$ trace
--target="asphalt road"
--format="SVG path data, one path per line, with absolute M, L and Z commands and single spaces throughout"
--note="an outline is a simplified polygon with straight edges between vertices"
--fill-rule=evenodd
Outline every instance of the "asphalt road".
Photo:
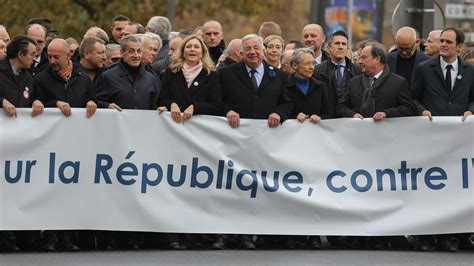
M 335 250 L 313 251 L 304 250 L 294 251 L 283 250 L 257 251 L 226 250 L 222 251 L 172 251 L 154 250 L 152 251 L 120 251 L 98 252 L 56 253 L 28 253 L 0 254 L 0 265 L 130 265 L 431 265 L 474 265 L 474 252 L 462 252 L 454 253 L 432 252 L 384 251 L 347 251 Z

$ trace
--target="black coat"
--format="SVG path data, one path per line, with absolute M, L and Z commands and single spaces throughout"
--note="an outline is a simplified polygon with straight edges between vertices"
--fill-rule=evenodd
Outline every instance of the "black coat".
M 288 94 L 293 104 L 293 110 L 291 118 L 296 118 L 299 113 L 303 113 L 307 115 L 311 115 L 315 114 L 319 116 L 324 119 L 331 118 L 333 117 L 329 110 L 328 102 L 323 82 L 317 80 L 313 78 L 310 78 L 310 83 L 307 95 L 306 95 L 300 90 L 295 82 L 291 76 L 287 82 L 287 88 Z
M 221 113 L 224 117 L 231 109 L 239 114 L 241 118 L 267 119 L 270 114 L 274 112 L 278 113 L 281 118 L 281 122 L 290 117 L 292 110 L 292 103 L 287 94 L 286 85 L 287 75 L 281 71 L 275 68 L 271 68 L 264 62 L 264 75 L 258 90 L 254 89 L 244 63 L 240 62 L 223 68 L 218 70 L 220 78 L 222 93 L 222 111 Z
M 414 78 L 412 84 L 412 96 L 415 102 L 417 109 L 417 113 L 420 114 L 425 110 L 429 110 L 433 116 L 456 116 L 461 115 L 466 111 L 470 111 L 474 113 L 474 66 L 467 64 L 458 58 L 459 65 L 458 70 L 458 74 L 454 84 L 453 90 L 447 88 L 444 81 L 444 77 L 440 63 L 440 58 L 439 56 L 422 63 L 415 68 Z
M 377 112 L 385 112 L 387 117 L 401 117 L 414 115 L 415 107 L 410 97 L 408 86 L 406 79 L 400 76 L 390 72 L 389 68 L 386 65 L 383 72 L 373 85 L 372 93 L 368 96 L 375 101 L 375 109 L 373 113 L 365 114 L 362 109 L 362 101 L 365 94 L 369 87 L 368 77 L 364 74 L 362 74 L 351 79 L 345 92 L 343 95 L 337 108 L 337 117 L 353 117 L 357 112 L 365 117 L 372 117 Z
M 222 54 L 226 47 L 225 44 L 224 40 L 220 40 L 222 41 L 215 47 L 207 47 L 209 52 L 209 54 L 215 65 L 216 63 L 217 65 L 218 60 Z
M 169 56 L 168 55 L 170 48 L 169 44 L 169 40 L 162 40 L 162 47 L 161 47 L 159 52 L 155 59 L 155 63 L 157 61 L 165 58 Z
M 80 65 L 74 64 L 71 76 L 68 81 L 64 81 L 49 65 L 45 69 L 34 76 L 34 88 L 37 93 L 41 95 L 40 98 L 46 107 L 56 107 L 57 101 L 63 101 L 69 103 L 70 106 L 74 108 L 84 108 L 89 100 L 96 101 L 94 87 L 89 77 L 80 71 Z
M 312 76 L 323 83 L 326 90 L 326 94 L 328 99 L 329 110 L 331 114 L 335 116 L 338 103 L 342 96 L 350 80 L 354 77 L 362 73 L 360 65 L 354 64 L 346 57 L 346 66 L 344 71 L 344 75 L 341 87 L 341 91 L 337 89 L 335 74 L 336 67 L 330 59 L 316 66 Z
M 33 76 L 44 70 L 45 70 L 48 65 L 48 61 L 47 48 L 45 47 L 42 52 L 40 60 L 40 62 L 35 66 L 36 62 L 35 60 L 29 70 L 30 74 Z
M 169 66 L 171 62 L 171 60 L 169 56 L 166 57 L 156 61 L 151 64 L 151 67 L 154 71 L 159 77 L 162 82 L 163 80 L 164 74 L 166 70 Z
M 218 115 L 220 110 L 221 100 L 221 93 L 218 72 L 213 71 L 208 75 L 206 71 L 203 69 L 194 80 L 189 88 L 188 87 L 182 71 L 174 73 L 168 68 L 165 72 L 163 79 L 162 90 L 159 97 L 158 104 L 160 106 L 165 106 L 169 109 L 172 102 L 176 103 L 180 108 L 182 112 L 192 104 L 194 107 L 194 114 Z
M 0 61 L 0 108 L 2 105 L 3 99 L 7 100 L 16 107 L 31 107 L 32 103 L 37 96 L 34 92 L 33 79 L 27 70 L 22 70 L 17 78 L 15 78 L 12 68 L 10 64 L 9 59 L 4 59 Z
M 98 82 L 97 91 L 98 104 L 100 108 L 107 108 L 112 102 L 118 105 L 123 109 L 131 109 L 152 110 L 156 109 L 156 101 L 161 88 L 160 82 L 158 78 L 145 70 L 145 68 L 141 63 L 139 72 L 135 80 L 133 78 L 126 68 L 125 63 L 121 60 L 116 66 L 104 72 L 101 76 Z
M 399 52 L 396 50 L 387 55 L 387 64 L 391 72 L 397 74 L 400 72 L 397 68 L 397 64 L 399 56 Z M 420 63 L 431 59 L 431 57 L 417 50 L 415 53 L 415 59 L 413 64 L 411 74 L 412 72 L 411 79 L 413 79 L 414 77 L 414 70 L 416 66 Z M 410 85 L 411 81 L 412 80 L 406 80 Z

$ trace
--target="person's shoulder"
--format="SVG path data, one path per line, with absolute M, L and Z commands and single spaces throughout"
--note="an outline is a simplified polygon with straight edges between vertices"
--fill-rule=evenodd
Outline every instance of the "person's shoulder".
M 244 63 L 243 62 L 239 62 L 234 64 L 223 66 L 223 67 L 218 69 L 218 72 L 221 73 L 227 73 L 231 72 L 231 73 L 239 70 L 243 67 Z

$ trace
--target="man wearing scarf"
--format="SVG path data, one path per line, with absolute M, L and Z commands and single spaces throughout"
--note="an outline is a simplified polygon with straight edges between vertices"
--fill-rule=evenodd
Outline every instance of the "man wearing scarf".
M 362 51 L 359 57 L 359 63 L 362 69 L 362 74 L 354 77 L 349 82 L 347 89 L 344 91 L 336 110 L 338 117 L 350 117 L 362 119 L 368 118 L 372 118 L 374 122 L 382 121 L 386 118 L 412 116 L 416 110 L 410 96 L 406 79 L 391 72 L 386 64 L 386 54 L 384 48 L 380 43 L 373 43 L 368 43 Z M 366 242 L 369 248 L 377 250 L 391 249 L 394 243 L 402 243 L 407 241 L 402 237 L 397 237 L 368 237 Z
M 57 38 L 52 40 L 48 47 L 48 66 L 34 77 L 34 88 L 40 95 L 42 101 L 46 107 L 58 107 L 67 118 L 71 115 L 71 108 L 87 108 L 86 116 L 89 118 L 95 113 L 97 106 L 95 98 L 94 87 L 89 77 L 81 71 L 80 66 L 72 62 L 69 56 L 69 48 L 65 40 L 61 38 Z
M 389 68 L 386 65 L 386 54 L 383 46 L 378 43 L 369 43 L 363 49 L 359 58 L 359 64 L 361 65 L 363 74 L 357 76 L 351 79 L 346 90 L 343 95 L 336 110 L 338 117 L 371 118 L 375 121 L 381 121 L 388 117 L 401 117 L 414 115 L 415 107 L 410 97 L 407 81 L 402 77 L 390 72 Z

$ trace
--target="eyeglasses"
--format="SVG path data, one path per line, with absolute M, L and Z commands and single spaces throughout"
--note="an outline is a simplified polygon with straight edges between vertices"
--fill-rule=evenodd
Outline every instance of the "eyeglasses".
M 404 48 L 397 46 L 398 51 L 401 53 L 406 52 L 406 53 L 410 53 L 415 49 L 416 41 L 412 46 L 408 48 Z
M 115 63 L 116 62 L 117 62 L 122 58 L 120 57 L 113 57 L 112 56 L 111 61 Z

